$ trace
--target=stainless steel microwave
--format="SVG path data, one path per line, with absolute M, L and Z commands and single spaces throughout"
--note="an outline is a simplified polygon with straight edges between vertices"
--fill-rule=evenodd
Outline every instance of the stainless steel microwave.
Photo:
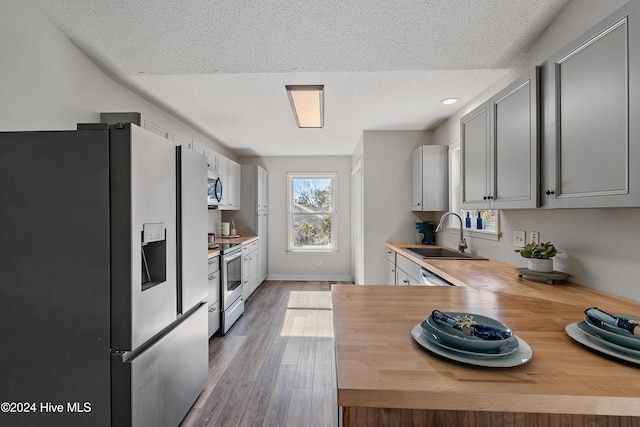
M 209 208 L 217 208 L 217 206 L 221 204 L 223 195 L 223 183 L 221 179 L 215 171 L 208 169 L 207 173 L 208 183 L 208 195 L 207 199 Z

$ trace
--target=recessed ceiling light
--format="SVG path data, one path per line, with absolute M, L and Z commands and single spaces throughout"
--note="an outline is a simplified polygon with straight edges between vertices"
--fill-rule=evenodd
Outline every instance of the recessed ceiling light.
M 458 102 L 459 100 L 459 98 L 446 98 L 441 101 L 442 104 L 447 105 L 454 104 Z
M 323 114 L 324 104 L 323 93 L 324 85 L 285 85 L 297 125 L 301 128 L 323 128 Z

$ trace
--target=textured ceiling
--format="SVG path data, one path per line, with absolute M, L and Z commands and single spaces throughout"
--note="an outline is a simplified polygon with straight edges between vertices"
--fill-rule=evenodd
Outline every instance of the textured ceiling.
M 124 83 L 240 155 L 351 155 L 363 130 L 430 129 L 455 113 L 458 109 L 508 72 L 570 0 L 373 0 L 369 1 L 319 0 L 251 0 L 31 0 L 40 10 L 109 75 Z M 321 129 L 297 129 L 284 88 L 286 84 L 325 84 L 325 127 Z M 461 97 L 461 102 L 450 107 L 438 103 L 445 97 Z

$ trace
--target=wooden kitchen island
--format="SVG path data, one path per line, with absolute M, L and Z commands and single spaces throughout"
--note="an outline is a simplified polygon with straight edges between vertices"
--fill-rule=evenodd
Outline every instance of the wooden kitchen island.
M 333 285 L 332 290 L 337 377 L 337 402 L 341 408 L 344 427 L 367 426 L 585 426 L 640 426 L 640 366 L 597 353 L 576 342 L 565 333 L 566 326 L 584 319 L 585 300 L 578 304 L 462 286 L 450 287 Z M 509 368 L 478 367 L 449 360 L 428 351 L 415 342 L 410 333 L 411 329 L 427 317 L 433 309 L 481 314 L 503 321 L 533 349 L 533 357 L 527 364 Z M 591 304 L 620 314 L 640 313 L 640 304 L 596 293 Z

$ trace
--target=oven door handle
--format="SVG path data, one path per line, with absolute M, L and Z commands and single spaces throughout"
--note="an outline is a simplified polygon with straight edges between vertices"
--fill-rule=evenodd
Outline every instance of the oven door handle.
M 233 253 L 227 254 L 223 254 L 222 259 L 223 262 L 228 262 L 233 260 L 242 256 L 242 251 L 240 250 L 238 251 Z

